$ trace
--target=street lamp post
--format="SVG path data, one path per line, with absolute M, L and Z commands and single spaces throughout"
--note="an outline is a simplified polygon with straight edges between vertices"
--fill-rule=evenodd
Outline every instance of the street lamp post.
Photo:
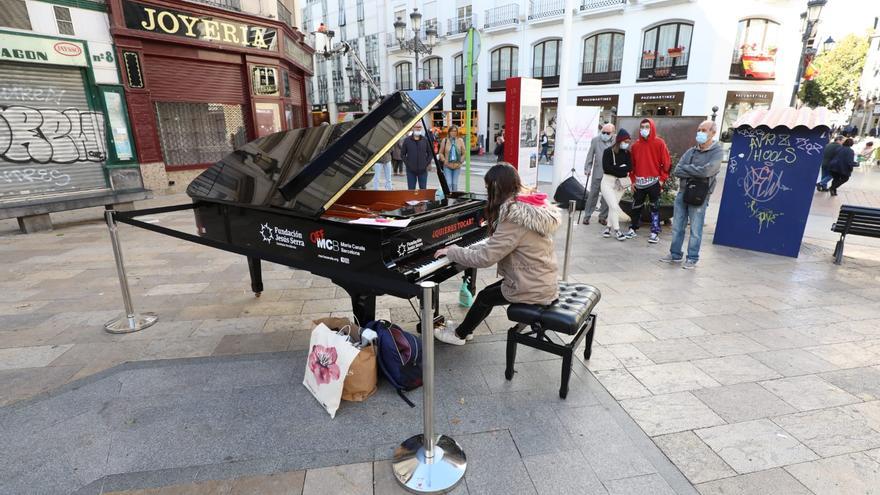
M 811 47 L 811 43 L 815 35 L 815 31 L 818 24 L 822 8 L 826 5 L 827 0 L 809 0 L 807 3 L 807 11 L 801 14 L 802 28 L 802 48 L 799 60 L 797 74 L 791 99 L 790 106 L 795 107 L 797 100 L 797 96 L 800 86 L 800 82 L 803 76 L 805 68 L 804 67 L 806 59 L 814 51 Z
M 421 40 L 422 19 L 422 15 L 415 7 L 410 15 L 411 27 L 414 36 L 410 39 L 406 39 L 406 23 L 399 17 L 393 25 L 395 29 L 395 35 L 401 49 L 410 52 L 414 53 L 415 60 L 413 89 L 417 87 L 419 82 L 418 72 L 419 66 L 419 55 L 422 54 L 428 55 L 432 53 L 432 49 L 436 42 L 437 31 L 433 26 L 429 27 L 425 30 L 425 41 Z

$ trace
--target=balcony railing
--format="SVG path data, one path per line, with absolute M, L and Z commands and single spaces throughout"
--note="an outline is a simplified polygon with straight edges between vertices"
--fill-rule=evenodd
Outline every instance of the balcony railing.
M 448 25 L 447 34 L 449 36 L 466 33 L 469 29 L 477 25 L 476 17 L 474 14 L 473 16 L 456 18 L 447 20 Z
M 534 21 L 562 17 L 565 11 L 565 0 L 537 0 L 539 1 L 530 0 L 529 7 L 528 21 Z
M 519 22 L 519 4 L 508 4 L 505 5 L 486 10 L 485 15 L 484 28 L 487 29 L 496 28 L 506 26 L 516 26 Z
M 644 53 L 640 55 L 640 68 L 638 81 L 659 80 L 682 79 L 687 77 L 689 57 L 689 51 L 684 50 L 679 52 L 665 53 L 661 52 L 656 54 Z
M 585 14 L 617 10 L 624 8 L 627 4 L 629 0 L 582 0 L 578 11 Z
M 412 90 L 413 88 L 411 81 L 405 81 L 401 82 L 395 82 L 395 90 L 401 91 L 408 90 Z
M 518 69 L 513 69 L 511 70 L 492 70 L 490 73 L 490 82 L 489 89 L 504 89 L 506 86 L 506 80 L 509 78 L 518 76 Z
M 386 42 L 385 44 L 387 48 L 399 48 L 399 42 L 397 41 L 394 33 L 386 33 Z
M 586 63 L 582 64 L 581 83 L 586 84 L 615 83 L 619 83 L 621 75 L 622 58 L 619 57 L 612 60 L 606 59 L 596 61 L 595 66 L 591 63 Z
M 559 81 L 559 65 L 552 65 L 550 66 L 540 66 L 532 68 L 532 77 L 542 79 L 544 87 L 558 85 Z
M 289 26 L 293 26 L 293 17 L 291 11 L 280 1 L 277 2 L 278 15 L 278 19 Z
M 241 0 L 190 0 L 191 2 L 200 3 L 216 7 L 237 11 L 241 11 Z
M 744 52 L 739 49 L 735 49 L 732 56 L 729 77 L 735 79 L 748 79 L 771 80 L 775 78 L 776 50 L 772 50 L 757 52 Z

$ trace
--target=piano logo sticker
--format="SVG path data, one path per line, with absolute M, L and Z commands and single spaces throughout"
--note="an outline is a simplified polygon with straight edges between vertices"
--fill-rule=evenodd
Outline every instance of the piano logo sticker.
M 403 243 L 399 244 L 397 248 L 397 253 L 398 257 L 402 257 L 411 253 L 417 252 L 423 245 L 424 243 L 423 239 L 419 238 Z
M 261 224 L 259 232 L 263 242 L 271 245 L 273 242 L 277 245 L 291 249 L 297 249 L 305 246 L 303 239 L 303 234 L 297 230 L 291 230 L 272 226 L 267 223 Z
M 365 246 L 348 242 L 339 241 L 327 238 L 323 229 L 311 232 L 309 238 L 312 243 L 319 249 L 330 251 L 334 253 L 338 252 L 349 256 L 318 254 L 319 258 L 344 264 L 350 264 L 351 256 L 361 256 L 366 250 Z

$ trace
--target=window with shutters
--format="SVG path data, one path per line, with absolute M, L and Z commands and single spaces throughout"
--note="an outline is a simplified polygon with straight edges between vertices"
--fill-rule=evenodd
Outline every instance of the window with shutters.
M 75 35 L 74 27 L 73 25 L 69 8 L 60 6 L 54 6 L 54 11 L 59 34 L 66 35 Z
M 4 27 L 27 30 L 31 30 L 32 28 L 26 5 L 25 0 L 3 0 L 3 6 L 0 10 L 0 27 Z

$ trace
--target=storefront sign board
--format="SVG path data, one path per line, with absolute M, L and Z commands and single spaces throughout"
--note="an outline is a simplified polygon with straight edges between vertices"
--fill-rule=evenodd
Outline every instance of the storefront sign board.
M 46 64 L 87 67 L 88 61 L 83 44 L 77 41 L 42 38 L 29 36 L 21 36 L 5 33 L 0 33 L 0 61 L 10 61 L 24 63 Z

